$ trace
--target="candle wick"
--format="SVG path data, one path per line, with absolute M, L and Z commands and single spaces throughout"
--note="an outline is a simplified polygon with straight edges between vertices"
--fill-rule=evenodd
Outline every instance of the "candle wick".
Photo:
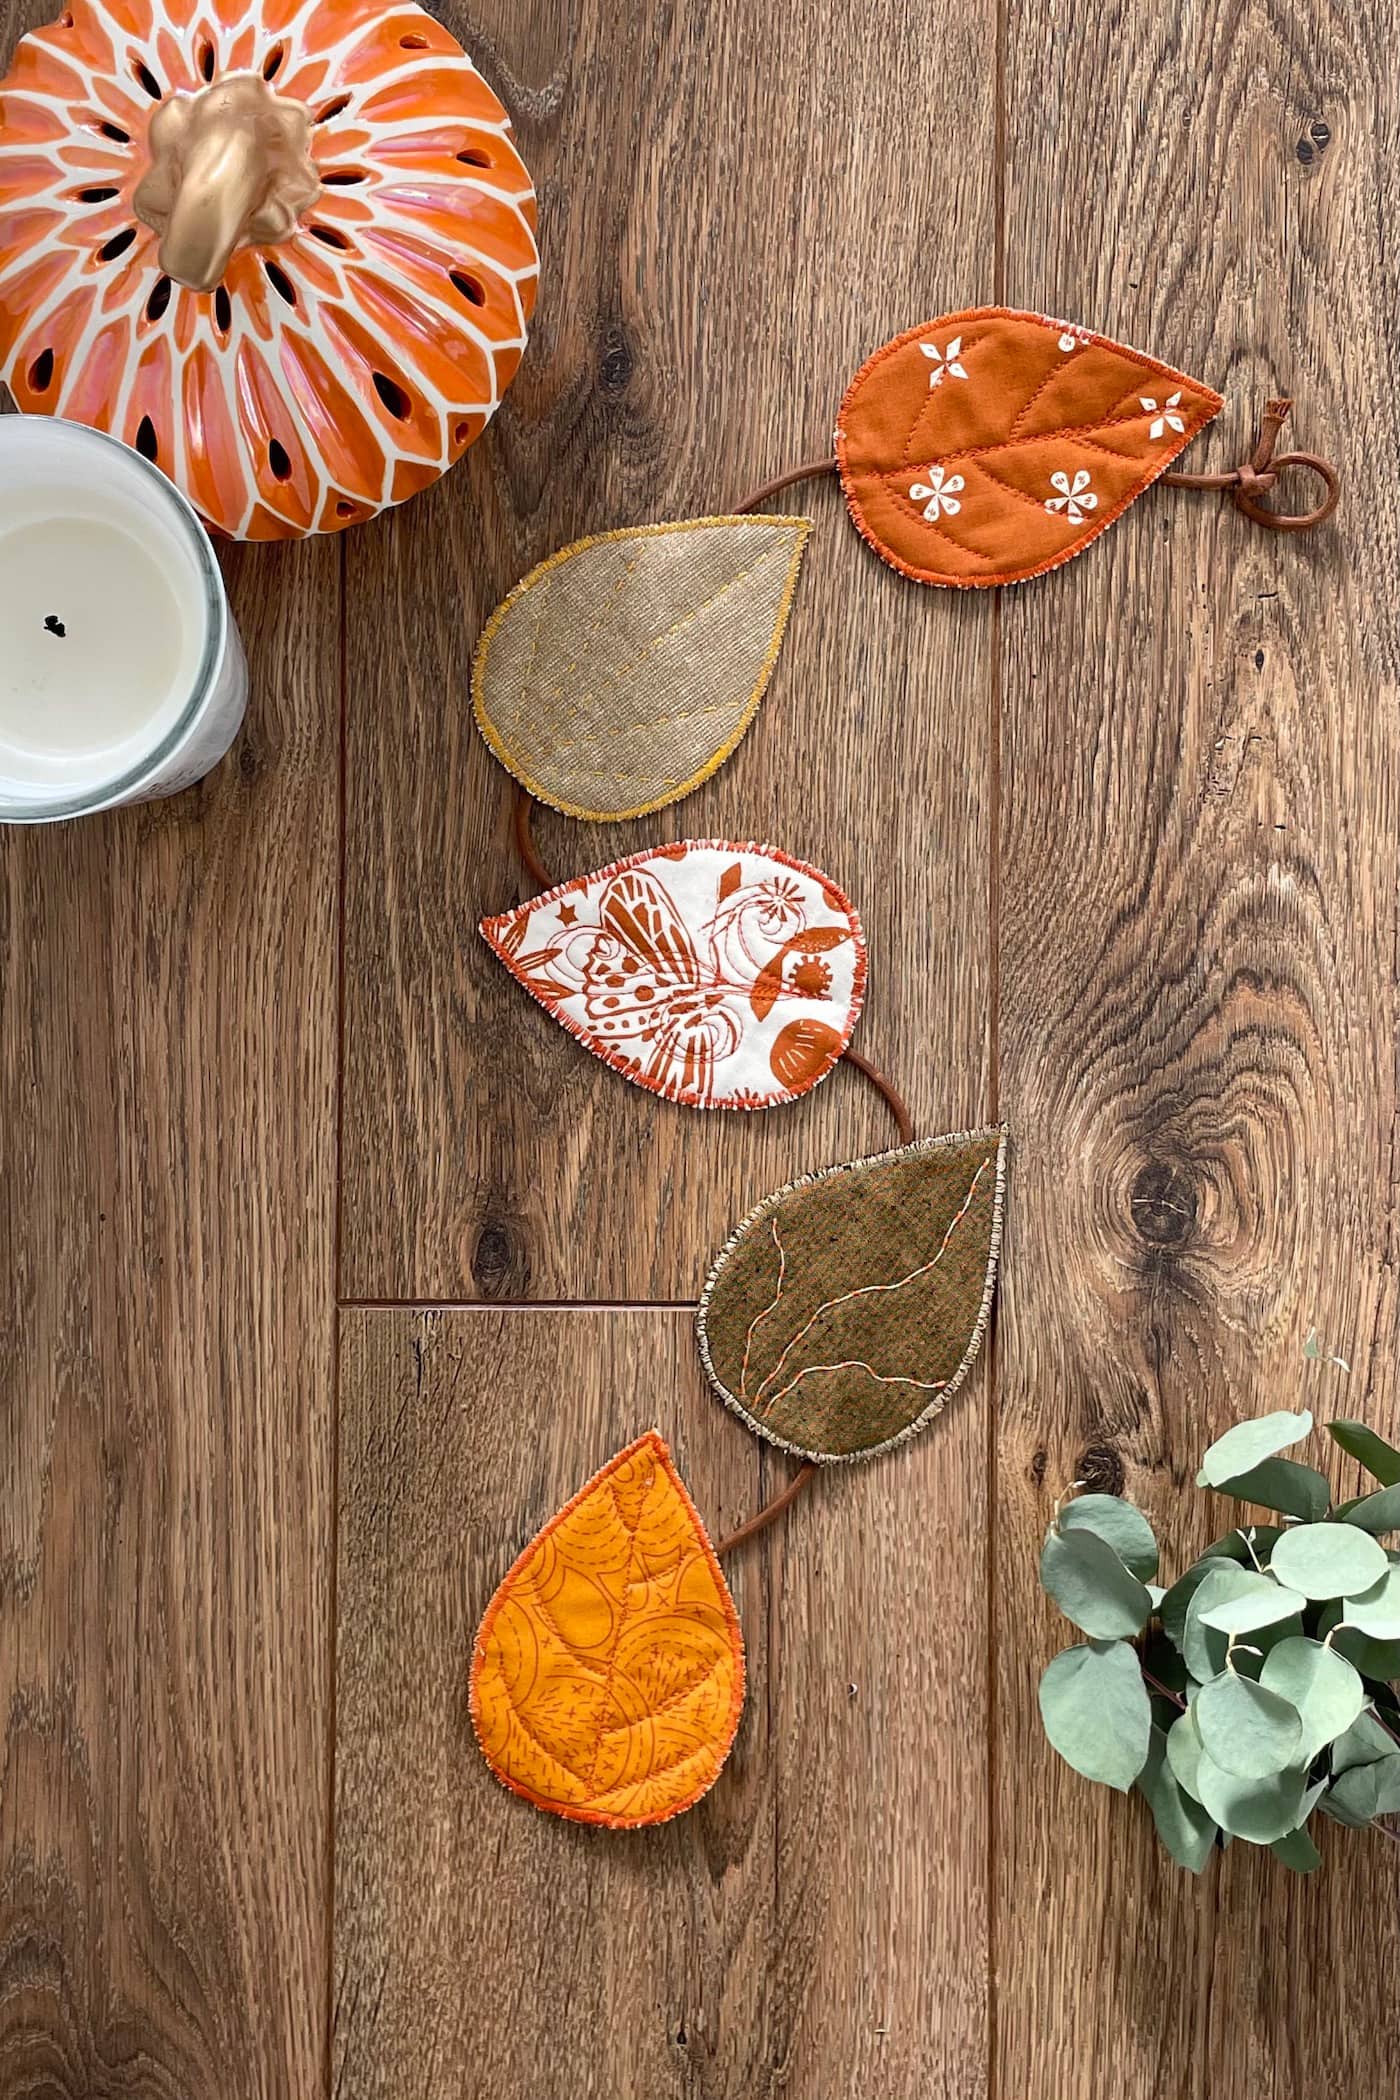
M 60 638 L 66 635 L 66 625 L 51 613 L 45 619 L 43 624 L 46 631 Z

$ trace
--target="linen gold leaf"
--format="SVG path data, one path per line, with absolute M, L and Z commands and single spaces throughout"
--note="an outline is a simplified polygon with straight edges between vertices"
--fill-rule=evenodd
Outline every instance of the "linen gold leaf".
M 506 1786 L 539 1808 L 569 1820 L 621 1829 L 662 1822 L 692 1806 L 718 1777 L 736 1733 L 744 1696 L 744 1655 L 737 1613 L 711 1544 L 662 1438 L 652 1430 L 605 1464 L 527 1546 L 492 1597 L 476 1637 L 470 1687 L 470 1713 L 486 1761 Z
M 780 650 L 810 525 L 804 518 L 735 516 L 693 519 L 610 532 L 567 545 L 529 573 L 497 608 L 477 645 L 472 677 L 475 718 L 494 755 L 535 797 L 568 815 L 595 821 L 635 817 L 681 799 L 708 778 L 736 748 L 755 714 Z

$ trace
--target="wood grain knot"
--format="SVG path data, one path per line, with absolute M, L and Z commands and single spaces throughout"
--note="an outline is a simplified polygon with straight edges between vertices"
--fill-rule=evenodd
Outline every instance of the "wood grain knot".
M 604 395 L 615 398 L 625 393 L 631 380 L 634 364 L 633 354 L 623 331 L 615 327 L 608 330 L 604 338 L 598 369 L 598 382 L 600 390 Z
M 1102 1444 L 1091 1444 L 1082 1451 L 1075 1462 L 1074 1477 L 1083 1483 L 1085 1491 L 1121 1496 L 1125 1481 L 1125 1470 L 1121 1458 L 1111 1446 Z
M 524 1240 L 505 1222 L 487 1219 L 479 1229 L 471 1259 L 472 1277 L 482 1296 L 491 1299 L 517 1299 L 526 1296 L 530 1277 L 530 1265 Z
M 1155 1247 L 1179 1247 L 1192 1236 L 1197 1221 L 1199 1200 L 1192 1174 L 1180 1162 L 1147 1161 L 1133 1180 L 1130 1200 L 1134 1227 L 1139 1237 Z

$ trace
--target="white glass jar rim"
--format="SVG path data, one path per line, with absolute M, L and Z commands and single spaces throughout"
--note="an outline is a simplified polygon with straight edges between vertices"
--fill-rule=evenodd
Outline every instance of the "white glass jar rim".
M 17 414 L 0 416 L 0 483 L 27 454 L 41 464 L 45 430 L 62 429 L 65 443 L 91 446 L 120 457 L 124 471 L 146 479 L 156 501 L 164 504 L 169 520 L 192 554 L 203 592 L 204 638 L 200 659 L 187 701 L 156 742 L 122 773 L 74 792 L 18 799 L 0 797 L 0 822 L 36 817 L 55 818 L 78 816 L 128 797 L 176 751 L 201 712 L 223 663 L 228 629 L 228 608 L 222 578 L 209 534 L 190 502 L 159 468 L 119 440 L 88 425 L 62 418 Z

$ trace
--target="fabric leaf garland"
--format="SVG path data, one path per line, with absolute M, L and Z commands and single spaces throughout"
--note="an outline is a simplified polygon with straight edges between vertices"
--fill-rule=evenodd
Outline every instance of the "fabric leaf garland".
M 779 653 L 810 525 L 804 518 L 718 516 L 614 531 L 568 545 L 530 572 L 498 607 L 477 646 L 472 679 L 476 720 L 496 757 L 536 798 L 569 815 L 596 821 L 635 817 L 676 801 L 700 785 L 733 752 L 753 718 Z
M 977 588 L 1025 580 L 1058 566 L 1083 550 L 1163 471 L 1222 406 L 1222 396 L 1171 367 L 1085 329 L 1027 312 L 977 307 L 912 328 L 876 352 L 856 374 L 843 401 L 835 440 L 839 470 L 852 519 L 878 555 L 904 574 L 924 583 Z
M 504 1784 L 539 1808 L 571 1820 L 623 1830 L 664 1821 L 693 1805 L 715 1782 L 735 1737 L 744 1695 L 744 1653 L 736 1610 L 708 1537 L 661 1437 L 654 1430 L 638 1438 L 593 1476 L 526 1548 L 495 1592 L 476 1635 L 470 1689 L 471 1716 L 485 1759 Z
M 825 1077 L 848 1043 L 863 1001 L 867 956 L 861 926 L 849 899 L 819 870 L 766 846 L 694 840 L 647 851 L 554 888 L 513 910 L 482 922 L 482 934 L 510 971 L 571 1035 L 623 1076 L 667 1099 L 699 1107 L 759 1109 L 797 1098 Z
M 806 1458 L 820 1461 L 868 1457 L 921 1429 L 958 1389 L 976 1355 L 989 1311 L 999 1251 L 1006 1136 L 996 1129 L 925 1140 L 896 1151 L 822 1170 L 772 1194 L 743 1220 L 711 1268 L 696 1319 L 705 1371 L 719 1394 L 758 1434 Z

